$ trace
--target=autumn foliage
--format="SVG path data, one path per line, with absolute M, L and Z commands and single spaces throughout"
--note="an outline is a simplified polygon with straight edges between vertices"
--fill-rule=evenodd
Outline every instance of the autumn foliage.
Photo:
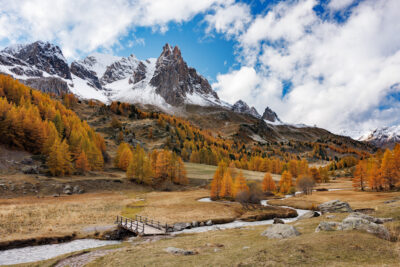
M 133 149 L 128 143 L 121 143 L 118 148 L 116 158 L 115 156 L 114 165 L 119 168 L 126 171 L 127 177 L 134 179 L 138 182 L 150 185 L 156 185 L 168 182 L 183 185 L 188 184 L 187 173 L 182 159 L 173 152 L 166 150 L 154 150 L 147 153 L 143 148 L 138 145 Z
M 276 191 L 276 185 L 272 178 L 271 174 L 270 173 L 266 173 L 264 176 L 262 183 L 262 188 L 263 192 L 272 192 Z
M 67 108 L 64 104 L 71 106 L 76 103 L 76 99 L 71 95 L 64 96 L 63 102 L 53 99 L 47 94 L 41 92 L 28 87 L 8 76 L 0 75 L 0 143 L 7 145 L 13 148 L 23 149 L 32 153 L 45 155 L 47 159 L 46 163 L 52 175 L 64 175 L 73 173 L 77 167 L 78 162 L 78 169 L 86 169 L 98 170 L 103 168 L 104 161 L 103 156 L 106 149 L 104 139 L 93 130 L 86 122 L 81 120 L 75 113 Z M 87 164 L 82 165 L 82 158 L 77 162 L 80 155 L 84 151 L 87 160 Z
M 380 191 L 384 191 L 395 190 L 396 188 L 400 188 L 400 146 L 398 143 L 393 150 L 386 149 L 384 153 L 377 153 L 372 157 L 360 161 L 356 166 L 354 173 L 353 183 L 353 187 L 357 190 L 365 190 L 367 187 L 371 190 Z

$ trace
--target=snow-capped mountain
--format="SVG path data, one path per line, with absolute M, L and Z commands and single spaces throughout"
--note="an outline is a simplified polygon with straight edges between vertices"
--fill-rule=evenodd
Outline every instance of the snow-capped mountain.
M 400 143 L 400 125 L 394 125 L 396 126 L 378 128 L 378 129 L 374 130 L 368 134 L 364 135 L 359 138 L 360 141 L 363 141 L 371 143 L 378 147 L 394 147 L 395 143 Z
M 267 121 L 270 122 L 281 123 L 281 121 L 275 112 L 268 107 L 267 106 L 262 116 L 262 119 Z
M 213 91 L 208 81 L 193 68 L 188 67 L 182 57 L 181 52 L 176 45 L 173 49 L 168 43 L 164 46 L 161 55 L 157 58 L 152 58 L 145 60 L 139 60 L 133 55 L 126 57 L 119 57 L 95 53 L 81 60 L 74 61 L 69 66 L 58 46 L 45 42 L 38 41 L 34 43 L 25 45 L 16 45 L 6 48 L 0 52 L 0 73 L 8 74 L 28 85 L 43 91 L 59 94 L 67 92 L 71 92 L 82 98 L 99 100 L 103 102 L 108 102 L 116 100 L 133 103 L 150 104 L 165 108 L 172 106 L 180 106 L 184 104 L 211 105 L 227 105 L 219 100 L 217 93 Z
M 245 113 L 253 116 L 257 118 L 261 118 L 261 116 L 254 107 L 249 108 L 248 104 L 241 100 L 239 100 L 232 106 L 232 110 L 238 113 Z

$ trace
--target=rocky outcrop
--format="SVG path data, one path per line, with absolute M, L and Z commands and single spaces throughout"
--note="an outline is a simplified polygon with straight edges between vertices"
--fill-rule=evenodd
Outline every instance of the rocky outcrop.
M 85 66 L 78 62 L 73 62 L 72 61 L 70 71 L 71 69 L 71 73 L 82 79 L 87 81 L 89 85 L 96 88 L 101 89 L 102 87 L 100 83 L 99 79 L 94 71 L 92 71 L 86 68 Z
M 65 79 L 71 79 L 71 75 L 68 64 L 63 55 L 61 50 L 58 46 L 45 42 L 38 41 L 33 43 L 25 45 L 19 45 L 7 48 L 2 51 L 7 53 L 25 62 L 30 66 L 34 66 L 38 69 L 46 72 L 50 74 L 53 74 Z
M 382 223 L 387 221 L 391 221 L 391 218 L 377 218 L 367 215 L 359 213 L 352 213 L 341 222 L 321 222 L 316 228 L 315 232 L 326 231 L 335 231 L 340 230 L 344 231 L 353 230 L 359 230 L 367 232 L 375 235 L 382 239 L 390 240 L 390 234 L 386 227 L 383 226 Z
M 262 236 L 266 236 L 270 239 L 283 239 L 292 237 L 297 236 L 301 235 L 300 234 L 294 226 L 285 224 L 273 224 L 262 233 L 261 234 Z
M 318 206 L 319 210 L 323 213 L 334 213 L 347 212 L 351 212 L 353 211 L 350 206 L 347 202 L 343 202 L 339 200 L 333 200 L 321 204 Z
M 268 107 L 267 106 L 262 116 L 262 119 L 267 121 L 274 122 L 281 122 L 281 121 L 275 112 L 273 111 Z
M 232 110 L 235 112 L 239 113 L 243 113 L 251 115 L 254 117 L 259 118 L 261 118 L 261 116 L 254 107 L 249 108 L 248 104 L 241 100 L 239 100 L 232 106 Z
M 104 74 L 101 78 L 101 82 L 103 86 L 104 85 L 120 80 L 124 79 L 133 75 L 136 70 L 138 66 L 140 61 L 133 55 L 128 56 L 130 57 L 124 58 L 123 58 L 113 63 L 109 66 L 107 68 Z
M 133 74 L 133 82 L 131 78 L 130 81 L 130 82 L 135 83 L 137 83 L 145 79 L 146 78 L 146 74 L 147 70 L 146 65 L 141 62 L 140 62 L 137 67 Z
M 164 98 L 167 103 L 176 106 L 184 104 L 188 94 L 198 93 L 202 95 L 209 95 L 217 99 L 218 99 L 216 92 L 214 92 L 206 79 L 198 74 L 196 70 L 187 66 L 186 62 L 182 58 L 180 49 L 176 46 L 172 49 L 168 43 L 163 48 L 163 50 L 156 63 L 156 69 L 153 77 L 150 81 L 150 84 L 156 88 L 156 92 Z
M 49 93 L 53 93 L 57 95 L 61 95 L 70 92 L 67 82 L 66 82 L 61 79 L 54 77 L 43 77 L 39 78 L 30 78 L 26 80 L 22 80 L 20 81 L 26 85 L 44 92 Z

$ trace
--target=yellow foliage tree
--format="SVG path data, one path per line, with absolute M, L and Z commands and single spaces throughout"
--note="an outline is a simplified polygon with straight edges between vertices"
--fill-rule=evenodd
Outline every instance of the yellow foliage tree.
M 270 173 L 266 173 L 264 176 L 262 184 L 262 188 L 263 192 L 274 192 L 276 189 L 276 185 L 272 178 L 271 174 Z
M 239 171 L 239 173 L 235 179 L 235 181 L 233 189 L 233 197 L 236 197 L 239 193 L 243 192 L 247 192 L 249 191 L 249 187 L 247 186 L 246 179 L 243 175 L 243 172 L 241 171 Z
M 290 172 L 286 171 L 284 171 L 281 176 L 281 178 L 279 184 L 279 190 L 280 192 L 285 194 L 289 192 L 291 187 L 293 186 L 292 180 L 292 176 L 291 176 Z

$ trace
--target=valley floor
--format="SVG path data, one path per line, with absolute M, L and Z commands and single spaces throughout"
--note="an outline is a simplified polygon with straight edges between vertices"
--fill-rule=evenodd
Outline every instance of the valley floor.
M 325 215 L 292 223 L 302 235 L 293 238 L 281 240 L 271 240 L 259 235 L 269 226 L 248 226 L 243 228 L 191 234 L 180 234 L 163 238 L 136 238 L 118 245 L 88 250 L 97 252 L 90 255 L 88 266 L 257 266 L 317 265 L 322 266 L 395 266 L 400 260 L 400 243 L 382 240 L 370 234 L 354 231 L 323 232 L 315 233 L 315 229 L 320 221 L 341 221 L 348 214 L 334 214 L 335 218 L 329 218 Z M 3 248 L 9 243 L 19 240 L 72 235 L 76 238 L 100 236 L 111 228 L 117 215 L 132 217 L 139 214 L 168 223 L 212 220 L 222 222 L 249 218 L 255 214 L 260 215 L 279 217 L 280 212 L 286 212 L 281 208 L 271 208 L 249 211 L 245 211 L 238 203 L 220 202 L 199 202 L 198 199 L 209 196 L 209 190 L 193 186 L 169 192 L 156 191 L 122 179 L 123 173 L 114 172 L 110 180 L 121 180 L 116 182 L 105 183 L 99 188 L 89 188 L 88 192 L 83 194 L 39 197 L 31 195 L 0 199 L 0 238 Z M 370 215 L 380 217 L 393 217 L 395 222 L 384 223 L 387 228 L 400 239 L 400 192 L 383 193 L 377 192 L 356 192 L 351 189 L 351 182 L 347 179 L 338 179 L 326 184 L 320 184 L 318 188 L 343 189 L 336 191 L 325 191 L 315 192 L 309 196 L 298 196 L 283 200 L 269 200 L 271 204 L 284 205 L 309 209 L 323 202 L 336 199 L 348 201 L 353 208 L 368 208 L 373 209 Z M 166 247 L 175 247 L 194 251 L 196 255 L 185 256 L 175 255 L 165 252 Z M 83 255 L 82 252 L 75 252 L 46 261 L 38 262 L 36 266 L 51 266 L 70 255 Z M 83 177 L 62 178 L 64 179 L 47 178 L 49 183 L 67 183 L 76 182 Z M 202 171 L 196 164 L 189 167 L 189 178 L 198 169 L 198 178 Z M 104 180 L 107 174 L 83 178 L 86 180 Z M 11 176 L 15 183 L 23 181 L 27 177 Z M 76 256 L 72 256 L 67 262 L 71 262 Z M 30 266 L 33 264 L 22 264 L 22 266 Z M 207 170 L 202 172 L 205 178 Z

